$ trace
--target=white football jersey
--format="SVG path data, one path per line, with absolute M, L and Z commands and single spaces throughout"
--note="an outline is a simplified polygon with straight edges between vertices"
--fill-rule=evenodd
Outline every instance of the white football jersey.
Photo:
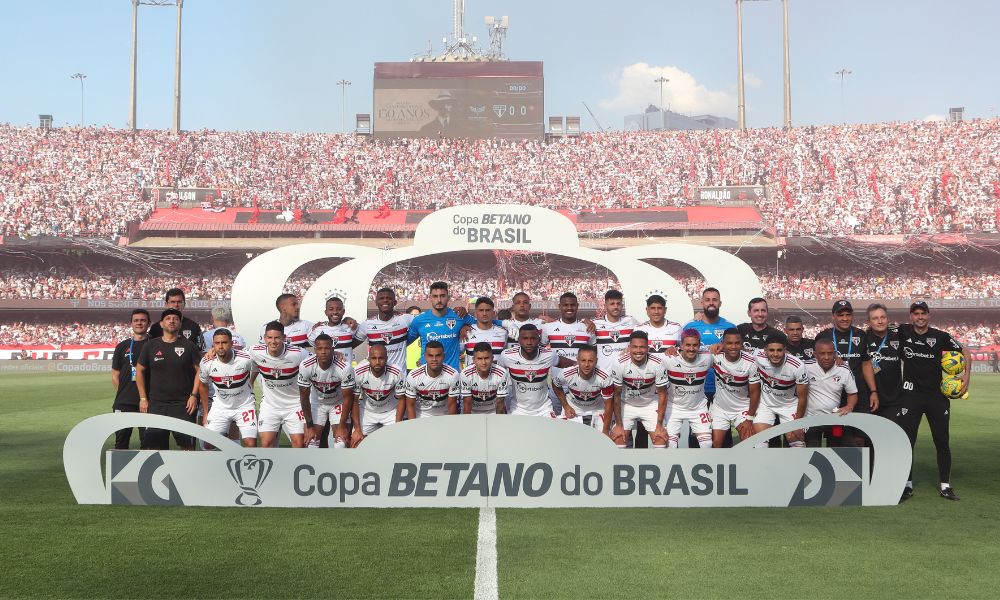
M 776 366 L 772 365 L 765 354 L 757 353 L 756 360 L 761 383 L 761 403 L 769 407 L 783 409 L 797 406 L 796 386 L 800 384 L 808 384 L 808 377 L 803 363 L 796 358 L 786 354 L 785 359 L 781 365 Z
M 541 344 L 548 347 L 559 354 L 575 361 L 580 347 L 594 342 L 594 338 L 587 330 L 587 325 L 580 321 L 576 321 L 568 324 L 560 320 L 543 324 L 541 328 Z
M 387 363 L 406 373 L 406 361 L 408 329 L 414 316 L 407 314 L 395 315 L 387 321 L 381 320 L 377 315 L 362 322 L 355 334 L 355 338 L 361 341 L 373 342 L 378 341 L 385 343 L 387 348 Z
M 842 393 L 851 394 L 857 394 L 858 390 L 855 379 L 850 369 L 843 365 L 834 365 L 829 371 L 825 371 L 814 361 L 810 361 L 804 364 L 809 384 L 806 415 L 823 414 L 828 414 L 837 410 L 841 405 Z
M 499 364 L 508 371 L 513 392 L 513 406 L 510 414 L 541 415 L 551 413 L 552 407 L 548 395 L 548 377 L 550 370 L 558 364 L 560 356 L 554 351 L 546 348 L 539 348 L 534 358 L 527 358 L 523 356 L 519 347 L 515 346 L 506 350 L 501 354 Z
M 248 353 L 256 364 L 262 383 L 263 395 L 261 405 L 266 404 L 276 409 L 285 410 L 301 407 L 297 382 L 300 363 L 309 355 L 306 351 L 293 346 L 286 345 L 279 357 L 271 356 L 265 344 L 259 344 L 250 348 Z
M 422 365 L 407 374 L 406 378 L 405 391 L 406 397 L 415 399 L 416 418 L 445 415 L 448 413 L 448 397 L 460 397 L 459 372 L 445 363 L 436 378 L 428 373 L 426 365 Z
M 564 390 L 566 399 L 578 415 L 604 413 L 605 401 L 612 399 L 614 390 L 614 384 L 610 373 L 596 367 L 590 377 L 586 379 L 581 376 L 578 366 L 573 366 L 562 370 L 559 374 L 553 376 L 553 386 Z
M 213 406 L 217 406 L 223 409 L 235 409 L 242 406 L 252 399 L 253 387 L 250 381 L 257 368 L 249 354 L 240 350 L 233 350 L 233 355 L 228 362 L 224 362 L 218 357 L 211 359 L 203 358 L 200 367 L 200 380 L 204 383 L 214 386 Z
M 300 319 L 284 326 L 285 343 L 291 346 L 307 350 L 310 346 L 308 335 L 313 326 L 313 322 Z M 266 333 L 265 326 L 261 327 L 261 332 L 259 338 L 259 345 L 264 343 Z
M 507 331 L 507 343 L 508 347 L 517 345 L 519 332 L 521 327 L 526 324 L 531 324 L 540 330 L 543 324 L 542 320 L 538 318 L 530 318 L 524 321 L 520 321 L 513 319 L 509 319 L 502 321 L 502 325 Z
M 623 351 L 627 349 L 630 335 L 638 326 L 638 322 L 633 316 L 624 316 L 616 322 L 605 319 L 595 319 L 594 323 L 596 330 L 596 343 L 598 347 L 598 366 L 609 374 Z
M 680 342 L 680 338 L 682 331 L 682 325 L 669 320 L 665 320 L 664 324 L 658 328 L 647 321 L 641 324 L 635 329 L 647 332 L 649 339 L 649 353 L 654 354 L 664 354 L 668 348 L 678 346 Z
M 314 340 L 320 335 L 325 333 L 333 339 L 334 350 L 342 354 L 346 357 L 348 365 L 352 365 L 354 360 L 353 349 L 354 331 L 342 322 L 337 325 L 330 325 L 329 322 L 321 322 L 313 325 L 308 334 L 309 347 L 314 347 Z
M 398 367 L 388 364 L 380 377 L 376 376 L 372 370 L 368 361 L 362 361 L 355 370 L 355 392 L 363 410 L 382 413 L 397 410 L 399 399 L 405 396 L 405 377 Z
M 696 410 L 707 406 L 707 400 L 704 389 L 707 376 L 713 365 L 713 356 L 707 352 L 699 352 L 694 361 L 690 362 L 682 356 L 664 356 L 663 359 L 669 382 L 669 401 L 674 407 L 686 410 Z
M 335 351 L 330 364 L 327 369 L 322 368 L 318 359 L 315 355 L 307 358 L 301 363 L 297 380 L 300 387 L 310 389 L 314 399 L 322 404 L 335 406 L 343 403 L 343 389 L 353 390 L 355 386 L 354 375 L 354 370 L 348 362 L 346 356 Z
M 639 365 L 635 364 L 630 356 L 621 356 L 612 371 L 612 379 L 615 386 L 621 388 L 621 399 L 623 403 L 636 407 L 644 407 L 658 403 L 658 397 L 657 388 L 665 387 L 669 382 L 661 357 L 649 353 L 645 362 Z
M 749 410 L 749 385 L 761 383 L 756 362 L 753 356 L 742 352 L 740 358 L 733 362 L 728 361 L 723 353 L 715 355 L 713 366 L 715 377 L 716 389 L 713 405 L 728 413 L 741 413 Z
M 472 401 L 472 414 L 492 414 L 496 412 L 498 398 L 502 399 L 507 397 L 509 381 L 507 372 L 501 367 L 494 364 L 486 378 L 481 377 L 473 364 L 462 371 L 460 382 L 461 396 L 464 402 Z
M 473 324 L 469 333 L 468 338 L 465 344 L 466 364 L 471 364 L 474 348 L 477 343 L 484 342 L 490 344 L 495 359 L 506 348 L 507 336 L 507 331 L 504 327 L 498 326 L 494 326 L 489 329 L 485 330 L 479 328 L 477 324 Z

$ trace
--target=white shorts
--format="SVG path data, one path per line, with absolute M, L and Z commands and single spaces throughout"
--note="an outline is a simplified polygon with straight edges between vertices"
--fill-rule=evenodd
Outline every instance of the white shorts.
M 233 409 L 225 409 L 213 404 L 209 411 L 206 429 L 228 436 L 231 423 L 236 423 L 242 439 L 257 438 L 257 413 L 255 404 L 251 401 L 241 407 Z
M 368 411 L 363 411 L 361 419 L 362 423 L 362 434 L 366 436 L 370 434 L 379 428 L 391 425 L 396 422 L 396 410 L 390 410 L 382 412 Z
M 300 434 L 304 434 L 305 420 L 301 407 L 296 408 L 281 409 L 262 403 L 259 414 L 258 431 L 263 432 L 276 432 L 281 428 L 289 435 Z
M 728 430 L 740 424 L 747 419 L 748 409 L 741 412 L 730 412 L 722 410 L 717 404 L 713 404 L 710 409 L 711 424 L 712 430 Z
M 312 418 L 314 425 L 325 426 L 329 421 L 333 429 L 340 425 L 343 408 L 343 402 L 335 404 L 311 402 Z
M 642 421 L 644 428 L 650 435 L 655 431 L 658 424 L 657 413 L 657 406 L 654 402 L 647 406 L 641 407 L 637 407 L 623 402 L 622 407 L 622 425 L 625 430 L 632 431 L 635 427 L 635 421 Z
M 585 416 L 590 422 L 588 426 L 596 429 L 599 431 L 603 431 L 604 421 L 604 412 L 598 412 L 582 414 L 578 413 L 573 419 L 567 419 L 564 415 L 557 418 L 572 422 L 585 424 Z
M 706 401 L 702 406 L 695 409 L 687 409 L 679 408 L 668 402 L 668 404 L 665 416 L 667 434 L 671 437 L 677 437 L 681 430 L 683 422 L 688 421 L 691 431 L 695 434 L 701 434 L 710 433 L 712 424 Z
M 785 423 L 795 419 L 796 405 L 780 408 L 775 408 L 760 404 L 753 422 L 756 424 L 762 424 L 773 425 L 776 417 L 778 418 L 780 423 Z
M 523 404 L 518 403 L 515 401 L 509 414 L 520 416 L 531 416 L 551 418 L 555 417 L 552 406 L 547 402 L 543 405 L 536 408 L 531 408 Z

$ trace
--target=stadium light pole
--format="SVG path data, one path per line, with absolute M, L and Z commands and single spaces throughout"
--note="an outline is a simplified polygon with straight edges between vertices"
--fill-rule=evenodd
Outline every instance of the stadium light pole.
M 743 58 L 742 23 L 742 0 L 736 0 L 737 14 L 737 58 L 738 80 L 738 130 L 742 131 L 746 129 L 745 118 L 745 104 L 744 81 Z
M 660 84 L 660 109 L 662 114 L 664 107 L 664 84 L 669 82 L 670 80 L 662 76 L 661 76 L 653 81 Z
M 843 68 L 833 73 L 840 76 L 840 88 L 841 104 L 842 118 L 845 118 L 844 87 L 844 80 L 846 76 L 852 74 L 852 71 L 845 68 Z
M 792 126 L 791 107 L 790 72 L 790 54 L 788 24 L 788 0 L 782 0 L 783 16 L 783 44 L 784 88 L 784 127 L 789 130 Z
M 132 0 L 133 9 L 132 12 L 132 29 L 131 62 L 130 94 L 128 127 L 130 130 L 135 131 L 137 127 L 136 111 L 137 93 L 137 43 L 138 35 L 137 26 L 138 18 L 139 0 Z
M 79 80 L 80 84 L 80 127 L 83 127 L 84 123 L 84 81 L 88 75 L 78 72 L 70 76 L 71 78 Z
M 352 82 L 346 79 L 342 79 L 337 81 L 337 85 L 342 86 L 342 132 L 346 132 L 346 88 L 352 84 Z
M 175 70 L 174 112 L 173 119 L 173 134 L 179 134 L 181 125 L 181 36 L 182 12 L 183 0 L 176 0 L 177 12 L 176 41 Z

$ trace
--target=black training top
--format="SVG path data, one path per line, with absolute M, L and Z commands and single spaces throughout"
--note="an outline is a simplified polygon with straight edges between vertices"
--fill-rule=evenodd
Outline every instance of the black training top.
M 201 354 L 191 341 L 179 337 L 176 341 L 169 343 L 160 338 L 151 339 L 145 344 L 139 357 L 139 364 L 147 368 L 146 373 L 148 397 L 150 401 L 173 403 L 186 402 L 192 391 L 196 367 L 200 364 Z
M 899 327 L 900 345 L 902 350 L 903 370 L 903 390 L 940 396 L 940 386 L 942 379 L 941 356 L 944 351 L 962 351 L 962 345 L 947 332 L 931 327 L 923 334 L 918 334 L 910 323 Z
M 148 340 L 134 341 L 130 338 L 122 341 L 115 348 L 112 359 L 112 369 L 119 372 L 119 383 L 114 403 L 114 408 L 127 407 L 137 407 L 139 403 L 139 394 L 132 376 L 133 367 L 137 364 L 141 350 Z

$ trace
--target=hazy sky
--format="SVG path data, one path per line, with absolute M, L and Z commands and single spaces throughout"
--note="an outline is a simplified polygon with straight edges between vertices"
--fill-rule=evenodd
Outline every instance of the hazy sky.
M 183 29 L 182 126 L 187 129 L 339 131 L 341 119 L 341 89 L 334 83 L 343 77 L 354 82 L 347 90 L 346 115 L 371 111 L 373 62 L 404 61 L 427 50 L 428 39 L 440 50 L 442 38 L 451 31 L 451 0 L 369 0 L 362 2 L 287 0 L 185 0 Z M 597 128 L 581 103 L 586 101 L 606 128 L 622 129 L 624 116 L 659 100 L 658 75 L 666 75 L 665 104 L 681 113 L 709 113 L 736 117 L 736 14 L 734 0 L 606 1 L 466 0 L 466 31 L 486 41 L 485 15 L 509 15 L 508 58 L 545 62 L 546 114 L 581 116 L 585 130 Z M 995 116 L 1000 96 L 998 72 L 1000 3 L 992 0 L 789 0 L 792 61 L 793 120 L 795 125 L 941 118 L 951 106 L 965 106 L 967 118 Z M 38 113 L 53 113 L 57 126 L 80 122 L 80 85 L 70 74 L 85 72 L 85 123 L 125 127 L 128 109 L 131 0 L 0 0 L 0 122 L 36 125 Z M 744 34 L 748 126 L 780 126 L 782 117 L 781 2 L 773 1 L 744 3 Z M 138 122 L 141 127 L 169 128 L 172 112 L 175 8 L 143 6 L 140 11 Z M 834 71 L 849 68 L 842 100 L 840 82 Z

